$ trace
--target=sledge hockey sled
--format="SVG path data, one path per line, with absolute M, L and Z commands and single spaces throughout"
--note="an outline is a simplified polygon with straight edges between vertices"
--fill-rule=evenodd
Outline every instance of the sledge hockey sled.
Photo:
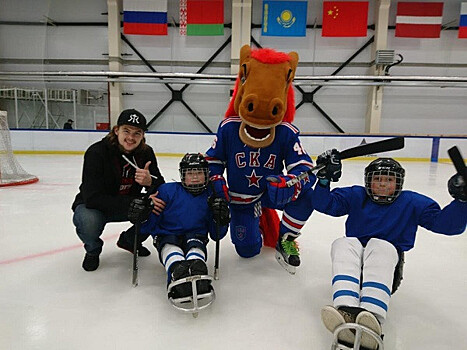
M 334 332 L 333 338 L 333 342 L 330 350 L 360 350 L 361 338 L 364 333 L 368 336 L 370 336 L 377 342 L 378 346 L 378 350 L 384 350 L 384 345 L 381 337 L 377 333 L 370 329 L 366 327 L 359 324 L 353 323 L 344 323 L 336 328 Z M 350 330 L 355 332 L 355 339 L 352 347 L 347 346 L 339 343 L 338 339 L 339 333 L 345 329 Z
M 188 282 L 191 283 L 193 295 L 186 297 L 177 298 L 169 297 L 169 301 L 172 305 L 172 306 L 181 311 L 187 313 L 191 313 L 195 319 L 198 315 L 199 311 L 204 309 L 210 306 L 214 302 L 215 298 L 215 293 L 212 287 L 209 293 L 199 294 L 198 293 L 196 282 L 202 280 L 206 280 L 213 281 L 213 277 L 206 275 L 194 275 L 196 276 L 191 276 L 174 281 L 168 285 L 168 290 L 169 296 L 173 287 L 180 284 Z

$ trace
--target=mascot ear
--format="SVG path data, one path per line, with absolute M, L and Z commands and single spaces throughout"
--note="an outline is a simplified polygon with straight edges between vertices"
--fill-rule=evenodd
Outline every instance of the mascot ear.
M 292 72 L 289 77 L 288 81 L 291 82 L 294 78 L 296 70 L 298 64 L 298 60 L 299 58 L 297 53 L 293 51 L 288 53 L 290 60 L 289 62 L 291 66 Z
M 249 45 L 245 45 L 241 48 L 240 55 L 240 65 L 242 65 L 245 61 L 251 57 L 251 49 Z

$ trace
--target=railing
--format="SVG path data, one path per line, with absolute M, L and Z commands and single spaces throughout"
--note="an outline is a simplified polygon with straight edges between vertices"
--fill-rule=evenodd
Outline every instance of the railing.
M 166 83 L 185 84 L 230 85 L 235 81 L 237 75 L 218 75 L 187 73 L 152 73 L 130 72 L 84 72 L 0 72 L 0 81 L 25 81 L 58 82 L 124 82 L 155 83 L 168 84 Z M 296 76 L 293 83 L 298 86 L 318 86 L 323 85 L 346 86 L 383 86 L 394 87 L 398 86 L 411 87 L 444 87 L 467 88 L 467 77 L 445 76 L 360 76 L 356 75 L 342 76 Z

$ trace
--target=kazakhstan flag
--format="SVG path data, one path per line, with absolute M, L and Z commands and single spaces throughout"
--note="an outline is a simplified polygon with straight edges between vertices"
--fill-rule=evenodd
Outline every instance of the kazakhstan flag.
M 298 37 L 302 36 L 306 36 L 307 6 L 307 1 L 281 1 L 263 0 L 263 11 L 262 34 L 264 36 L 294 36 Z

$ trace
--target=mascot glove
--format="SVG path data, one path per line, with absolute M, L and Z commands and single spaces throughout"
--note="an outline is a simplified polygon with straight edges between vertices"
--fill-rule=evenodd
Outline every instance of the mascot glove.
M 211 185 L 212 183 L 213 195 L 217 198 L 222 198 L 226 200 L 228 202 L 230 202 L 230 197 L 228 191 L 228 189 L 225 178 L 221 175 L 215 175 L 210 178 Z
M 462 202 L 467 202 L 467 185 L 464 179 L 463 178 L 460 174 L 455 174 L 449 179 L 448 184 L 448 190 L 450 194 L 453 198 L 458 200 Z
M 301 181 L 290 187 L 287 186 L 286 182 L 296 177 L 295 175 L 289 174 L 287 175 L 279 175 L 269 176 L 268 179 L 269 181 L 267 186 L 268 188 L 267 192 L 270 200 L 277 205 L 284 205 L 288 203 L 297 199 L 301 191 L 302 187 Z

